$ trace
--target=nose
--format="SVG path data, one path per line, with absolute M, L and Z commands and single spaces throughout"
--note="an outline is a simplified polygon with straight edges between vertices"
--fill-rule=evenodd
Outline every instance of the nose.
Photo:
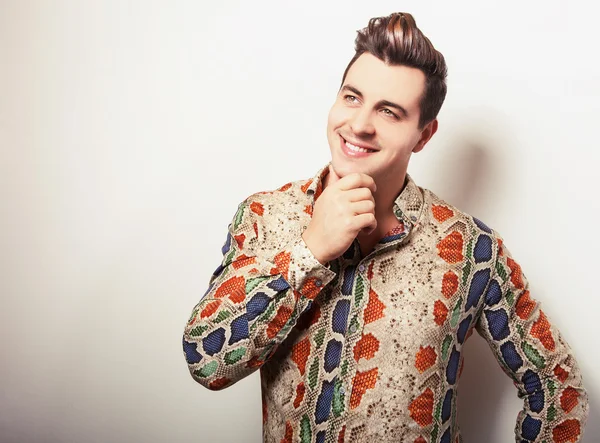
M 356 110 L 350 122 L 350 127 L 355 134 L 373 134 L 375 129 L 371 120 L 371 112 L 365 107 L 361 108 Z

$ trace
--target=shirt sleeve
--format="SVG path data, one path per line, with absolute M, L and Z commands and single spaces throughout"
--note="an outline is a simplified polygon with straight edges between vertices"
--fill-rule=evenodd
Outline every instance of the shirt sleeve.
M 479 333 L 488 343 L 503 370 L 513 381 L 518 390 L 518 395 L 523 401 L 523 409 L 518 413 L 515 431 L 515 442 L 579 442 L 589 413 L 588 395 L 582 384 L 582 377 L 579 366 L 570 347 L 561 334 L 541 309 L 540 303 L 531 296 L 528 281 L 520 266 L 514 259 L 498 233 L 494 231 L 498 244 L 498 252 L 493 277 L 486 290 L 483 308 L 476 327 Z
M 300 315 L 310 307 L 314 298 L 337 275 L 316 259 L 300 235 L 292 239 L 279 250 L 272 254 L 263 244 L 263 205 L 251 196 L 242 202 L 228 227 L 227 239 L 222 249 L 223 257 L 221 263 L 210 278 L 207 290 L 193 309 L 184 330 L 182 345 L 190 373 L 197 382 L 211 390 L 219 390 L 228 387 L 255 371 L 269 359 L 296 323 Z

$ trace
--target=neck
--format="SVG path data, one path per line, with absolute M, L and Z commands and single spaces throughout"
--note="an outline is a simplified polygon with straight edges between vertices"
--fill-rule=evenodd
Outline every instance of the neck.
M 375 201 L 375 214 L 378 221 L 381 219 L 383 220 L 393 214 L 393 209 L 394 203 L 398 196 L 403 190 L 405 186 L 406 174 L 405 172 L 400 179 L 400 181 L 388 186 L 383 185 L 383 181 L 377 182 L 378 188 L 377 192 L 373 194 Z

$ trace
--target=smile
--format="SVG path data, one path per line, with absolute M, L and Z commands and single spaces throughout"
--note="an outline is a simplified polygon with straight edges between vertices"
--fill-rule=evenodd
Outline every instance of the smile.
M 374 150 L 360 147 L 358 146 L 356 146 L 347 141 L 346 142 L 346 146 L 350 149 L 357 152 L 375 152 Z
M 358 157 L 364 157 L 369 155 L 377 151 L 376 150 L 355 145 L 347 141 L 342 137 L 340 136 L 342 150 L 346 156 L 355 158 Z

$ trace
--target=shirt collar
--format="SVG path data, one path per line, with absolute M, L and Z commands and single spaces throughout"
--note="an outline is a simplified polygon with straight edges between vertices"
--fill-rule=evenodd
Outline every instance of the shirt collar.
M 304 192 L 308 195 L 314 195 L 314 199 L 313 201 L 317 199 L 323 190 L 323 180 L 329 172 L 329 167 L 332 162 L 328 162 L 324 167 L 320 168 L 314 176 L 306 182 L 306 183 L 303 187 Z
M 394 213 L 398 219 L 411 227 L 420 221 L 421 216 L 424 205 L 424 198 L 423 193 L 419 186 L 417 185 L 408 172 L 407 171 L 405 179 L 405 185 L 400 193 L 396 198 L 393 205 Z
M 407 171 L 405 179 L 405 184 L 402 190 L 396 198 L 394 202 L 393 208 L 395 216 L 406 225 L 409 225 L 411 229 L 420 219 L 423 208 L 424 202 L 423 192 Z M 314 196 L 313 204 L 323 190 L 323 179 L 329 172 L 330 161 L 324 167 L 320 168 L 314 176 L 306 182 L 303 188 L 307 195 Z

